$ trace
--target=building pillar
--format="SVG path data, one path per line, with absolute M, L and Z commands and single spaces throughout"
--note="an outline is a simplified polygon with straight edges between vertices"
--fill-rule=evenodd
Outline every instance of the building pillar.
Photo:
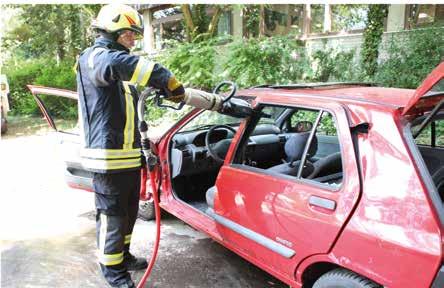
M 143 14 L 144 26 L 144 40 L 143 50 L 148 53 L 153 53 L 155 50 L 155 45 L 154 30 L 152 24 L 153 19 L 151 9 L 146 9 L 148 10 L 144 10 Z
M 305 4 L 304 7 L 304 11 L 303 15 L 304 19 L 303 24 L 303 34 L 302 38 L 304 39 L 308 37 L 311 32 L 311 9 L 310 4 Z
M 331 7 L 329 4 L 325 4 L 324 7 L 324 16 L 323 27 L 323 31 L 324 33 L 331 32 L 332 28 L 332 14 Z
M 390 4 L 387 19 L 387 32 L 400 31 L 404 30 L 405 28 L 405 17 L 406 5 L 404 4 Z

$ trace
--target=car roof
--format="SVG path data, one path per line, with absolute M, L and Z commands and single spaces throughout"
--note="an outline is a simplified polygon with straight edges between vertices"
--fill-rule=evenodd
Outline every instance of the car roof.
M 339 103 L 344 103 L 353 100 L 353 102 L 371 103 L 386 106 L 390 106 L 393 108 L 405 107 L 416 90 L 411 89 L 391 88 L 378 87 L 358 86 L 321 86 L 323 87 L 303 88 L 254 88 L 241 91 L 238 94 L 249 96 L 263 97 L 276 96 L 290 96 L 325 97 L 336 100 Z

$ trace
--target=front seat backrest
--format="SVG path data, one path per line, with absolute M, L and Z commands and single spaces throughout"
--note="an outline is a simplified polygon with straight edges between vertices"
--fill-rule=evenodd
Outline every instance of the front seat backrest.
M 286 142 L 284 147 L 287 157 L 287 161 L 290 163 L 301 159 L 306 144 L 310 134 L 310 132 L 304 132 L 300 133 L 297 133 L 291 136 Z M 307 159 L 311 157 L 316 154 L 317 148 L 317 139 L 315 135 L 313 138 L 308 152 Z

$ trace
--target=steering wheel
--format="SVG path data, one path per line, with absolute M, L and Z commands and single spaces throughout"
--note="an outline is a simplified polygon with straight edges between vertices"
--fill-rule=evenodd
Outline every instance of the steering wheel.
M 223 163 L 224 161 L 223 157 L 224 158 L 226 154 L 231 143 L 231 139 L 225 139 L 213 144 L 210 141 L 212 133 L 217 129 L 218 129 L 222 128 L 230 131 L 236 134 L 236 130 L 234 128 L 227 125 L 216 125 L 212 127 L 208 130 L 208 131 L 205 138 L 205 143 L 207 150 L 209 154 L 215 161 L 219 163 Z M 219 155 L 223 155 L 224 156 L 219 156 Z
M 231 86 L 231 88 L 230 92 L 227 96 L 223 98 L 223 103 L 224 103 L 230 100 L 235 94 L 237 90 L 237 86 L 234 82 L 228 81 L 222 81 L 217 85 L 213 91 L 213 94 L 219 94 L 220 91 L 223 86 Z

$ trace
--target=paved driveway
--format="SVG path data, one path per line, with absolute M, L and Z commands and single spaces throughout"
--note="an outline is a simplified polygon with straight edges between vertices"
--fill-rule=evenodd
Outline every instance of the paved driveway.
M 1 287 L 106 287 L 98 271 L 95 255 L 95 231 L 93 194 L 68 188 L 63 181 L 63 163 L 59 161 L 56 133 L 49 133 L 44 135 L 2 139 L 0 143 L 0 165 L 1 193 L 0 208 L 1 230 Z M 163 220 L 161 245 L 156 265 L 146 287 L 288 287 L 277 280 L 213 241 L 205 235 L 195 230 L 172 216 L 168 216 Z M 137 221 L 133 235 L 132 249 L 135 255 L 150 255 L 154 236 L 154 222 Z M 136 272 L 132 278 L 137 280 L 141 278 L 143 272 Z

